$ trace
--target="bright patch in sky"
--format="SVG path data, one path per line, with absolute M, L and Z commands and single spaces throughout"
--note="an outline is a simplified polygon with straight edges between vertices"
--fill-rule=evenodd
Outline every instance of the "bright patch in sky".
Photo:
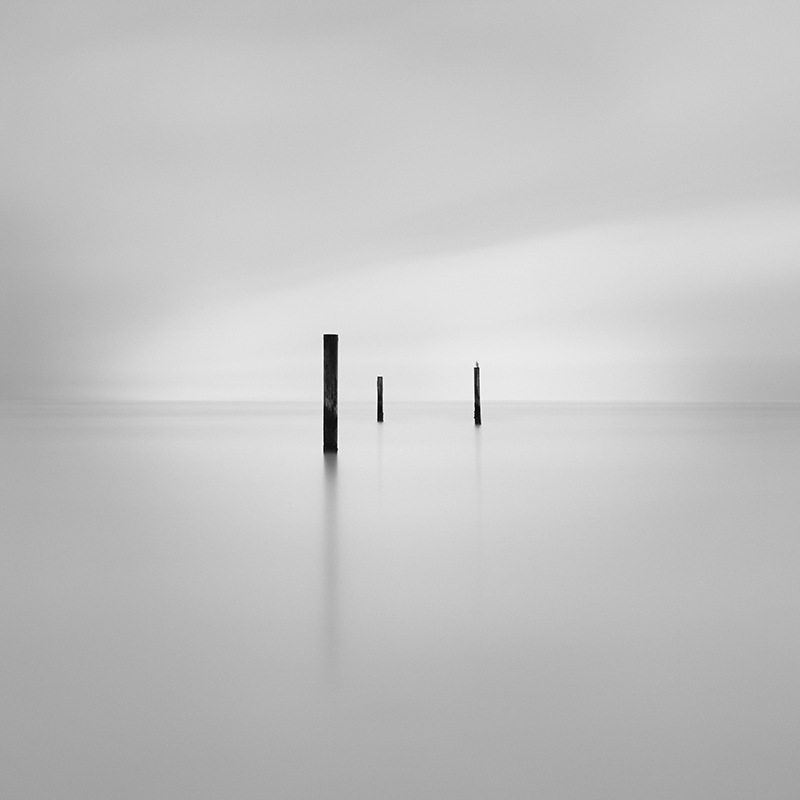
M 482 361 L 486 399 L 589 400 L 791 400 L 800 387 L 800 272 L 800 207 L 771 205 L 743 207 L 596 225 L 456 254 L 392 262 L 355 271 L 339 271 L 282 290 L 262 293 L 209 291 L 121 346 L 116 342 L 98 373 L 113 394 L 166 399 L 315 399 L 319 393 L 321 333 L 340 333 L 340 391 L 344 399 L 371 399 L 375 375 L 385 375 L 388 397 L 399 399 L 456 399 L 469 397 L 471 363 Z

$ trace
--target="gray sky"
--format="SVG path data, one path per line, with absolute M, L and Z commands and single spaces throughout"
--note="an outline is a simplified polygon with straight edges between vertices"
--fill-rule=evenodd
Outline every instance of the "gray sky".
M 436 2 L 4 2 L 0 14 L 0 265 L 4 287 L 4 384 L 9 397 L 317 397 L 321 332 L 342 333 L 343 395 L 360 396 L 379 371 L 394 374 L 398 397 L 459 397 L 461 371 L 478 356 L 495 378 L 486 395 L 558 399 L 800 399 L 800 152 L 800 8 L 795 2 Z

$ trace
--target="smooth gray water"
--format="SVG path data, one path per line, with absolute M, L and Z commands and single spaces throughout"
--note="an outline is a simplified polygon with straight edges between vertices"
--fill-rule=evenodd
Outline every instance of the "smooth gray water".
M 166 407 L 18 410 L 3 420 L 2 538 L 0 542 L 2 753 L 0 796 L 11 798 L 190 800 L 206 798 L 681 798 L 792 798 L 800 797 L 800 410 L 795 407 L 558 407 L 485 405 L 483 428 L 472 427 L 469 406 L 387 406 L 384 426 L 374 423 L 370 407 L 346 407 L 341 414 L 339 456 L 323 458 L 317 406 Z

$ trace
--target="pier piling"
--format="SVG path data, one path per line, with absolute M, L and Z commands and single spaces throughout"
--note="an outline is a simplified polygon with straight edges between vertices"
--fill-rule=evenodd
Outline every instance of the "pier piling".
M 474 417 L 475 425 L 479 427 L 482 423 L 481 416 L 480 383 L 480 370 L 479 363 L 476 361 L 474 369 Z
M 323 371 L 324 387 L 323 410 L 323 453 L 334 453 L 338 451 L 338 334 L 323 334 Z

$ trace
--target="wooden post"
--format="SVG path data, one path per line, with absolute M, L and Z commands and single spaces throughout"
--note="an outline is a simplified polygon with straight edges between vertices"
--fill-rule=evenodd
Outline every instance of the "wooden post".
M 482 423 L 481 418 L 480 382 L 480 368 L 477 361 L 474 368 L 474 417 L 475 425 L 479 427 Z
M 324 334 L 323 341 L 324 391 L 323 424 L 323 452 L 338 452 L 338 334 Z
M 383 400 L 383 377 L 378 375 L 377 380 L 377 421 L 381 423 L 384 421 Z

